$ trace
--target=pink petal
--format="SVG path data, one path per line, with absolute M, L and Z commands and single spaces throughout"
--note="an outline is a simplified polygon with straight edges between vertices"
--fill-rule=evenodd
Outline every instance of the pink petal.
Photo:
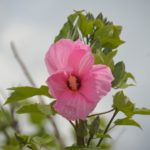
M 107 66 L 103 65 L 94 65 L 92 70 L 90 74 L 86 75 L 82 80 L 81 85 L 81 89 L 78 91 L 85 97 L 86 97 L 87 100 L 91 102 L 96 103 L 111 90 L 111 83 L 113 79 L 113 77 L 111 71 Z
M 56 72 L 58 73 L 53 74 L 48 78 L 46 82 L 47 82 L 49 89 L 50 94 L 54 97 L 54 98 L 59 99 L 64 92 L 65 91 L 69 90 L 68 89 L 66 82 L 68 77 L 69 76 L 65 73 L 67 72 L 62 71 L 60 72 Z
M 85 44 L 84 42 L 79 39 L 76 41 L 75 42 L 75 49 L 74 47 L 75 50 L 80 49 L 80 50 L 91 51 L 90 46 Z
M 54 106 L 55 110 L 58 112 L 63 116 L 69 120 L 75 120 L 80 119 L 84 120 L 88 115 L 95 107 L 95 104 L 90 102 L 86 101 L 85 97 L 84 97 L 78 93 L 77 92 L 73 92 L 69 91 L 71 92 L 66 92 L 61 96 L 60 100 L 57 100 Z
M 70 55 L 70 54 L 73 50 L 74 46 L 74 42 L 68 39 L 62 39 L 52 45 L 49 49 L 47 53 L 46 52 L 45 61 L 46 65 L 49 72 L 51 74 L 57 71 L 58 70 L 62 70 L 68 66 L 68 58 Z
M 70 67 L 71 68 L 72 68 L 74 74 L 78 75 L 79 76 L 83 76 L 81 75 L 85 74 L 92 69 L 92 66 L 94 62 L 94 59 L 90 51 L 80 50 L 82 49 L 78 49 L 74 51 L 73 51 L 70 56 L 69 59 L 68 63 Z

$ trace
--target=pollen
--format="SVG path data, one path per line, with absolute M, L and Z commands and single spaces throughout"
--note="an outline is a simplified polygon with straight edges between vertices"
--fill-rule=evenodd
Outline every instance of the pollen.
M 74 75 L 70 75 L 67 81 L 67 85 L 70 90 L 75 91 L 76 91 L 80 88 L 81 84 L 80 79 Z

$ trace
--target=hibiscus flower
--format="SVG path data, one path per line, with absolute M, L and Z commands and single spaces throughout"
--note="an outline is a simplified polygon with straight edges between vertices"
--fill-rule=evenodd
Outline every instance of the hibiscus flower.
M 54 109 L 60 114 L 69 120 L 75 120 L 80 119 L 85 120 L 88 115 L 96 106 L 99 101 L 111 90 L 111 84 L 113 77 L 110 69 L 108 66 L 99 64 L 94 66 L 94 59 L 90 47 L 79 40 L 74 41 L 67 39 L 62 39 L 52 45 L 51 45 L 45 57 L 45 61 L 49 74 L 49 78 L 48 76 L 47 82 L 49 89 L 50 94 L 57 100 L 54 105 Z

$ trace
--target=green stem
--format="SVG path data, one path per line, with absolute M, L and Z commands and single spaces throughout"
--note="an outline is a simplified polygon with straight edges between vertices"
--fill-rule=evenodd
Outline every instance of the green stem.
M 91 135 L 88 140 L 87 142 L 87 146 L 89 146 L 92 139 L 93 139 L 93 135 Z
M 111 112 L 115 110 L 114 108 L 112 109 L 111 110 L 100 113 L 93 114 L 88 116 L 89 117 L 93 117 L 94 116 L 106 114 Z
M 81 128 L 83 122 L 79 120 L 79 121 L 80 122 L 76 121 L 76 129 L 75 127 L 76 131 L 76 136 L 77 142 L 77 146 L 82 146 L 80 147 L 85 146 L 84 138 L 83 134 L 81 137 L 81 132 L 80 134 L 81 130 L 80 132 Z
M 98 148 L 101 144 L 103 140 L 105 135 L 109 129 L 110 126 L 113 120 L 117 114 L 118 113 L 118 109 L 117 111 L 116 109 L 113 115 L 105 129 L 103 133 L 104 136 L 100 139 L 97 145 Z

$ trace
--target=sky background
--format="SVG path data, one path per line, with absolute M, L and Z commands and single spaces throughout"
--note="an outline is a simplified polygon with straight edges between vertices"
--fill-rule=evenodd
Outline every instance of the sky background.
M 28 81 L 27 81 L 14 58 L 10 48 L 10 41 L 14 41 L 22 58 L 25 62 L 38 86 L 45 83 L 45 81 L 48 75 L 44 62 L 44 56 L 50 44 L 52 44 L 55 37 L 66 20 L 66 17 L 75 10 L 84 10 L 92 12 L 95 16 L 100 12 L 115 24 L 123 25 L 122 38 L 126 43 L 119 47 L 119 53 L 116 58 L 117 61 L 122 60 L 125 62 L 127 70 L 131 72 L 135 75 L 137 82 L 137 86 L 129 88 L 124 92 L 140 107 L 144 106 L 150 108 L 150 79 L 149 81 L 150 73 L 150 45 L 149 47 L 150 39 L 150 0 L 128 0 L 124 1 L 118 0 L 0 0 L 0 72 L 0 91 L 6 92 L 6 88 L 13 86 L 24 85 L 29 85 Z M 114 150 L 150 150 L 150 117 L 146 116 L 139 116 L 134 118 L 142 125 L 143 130 L 133 127 L 119 127 L 112 135 L 115 143 L 114 146 Z M 104 98 L 102 102 L 101 101 L 94 112 L 98 112 L 109 109 L 112 102 L 112 98 L 113 90 L 109 95 Z M 58 117 L 57 121 L 63 123 L 60 129 L 66 139 L 68 145 L 72 143 L 71 136 L 67 133 L 68 127 L 68 123 L 62 117 Z

